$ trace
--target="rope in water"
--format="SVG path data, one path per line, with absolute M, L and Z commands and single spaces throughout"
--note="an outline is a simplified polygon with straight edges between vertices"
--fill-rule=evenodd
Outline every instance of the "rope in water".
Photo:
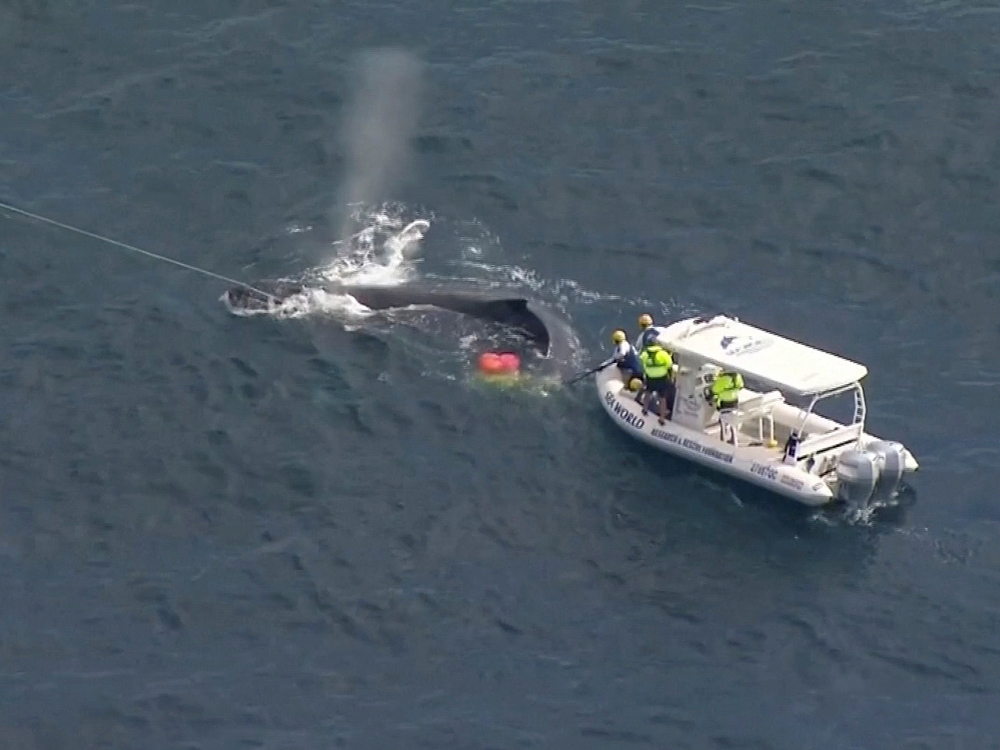
M 202 274 L 209 277 L 242 287 L 264 296 L 269 300 L 274 299 L 272 295 L 247 283 L 195 266 L 124 243 L 71 225 L 0 202 L 0 208 L 7 211 L 106 243 L 127 250 L 131 251 Z

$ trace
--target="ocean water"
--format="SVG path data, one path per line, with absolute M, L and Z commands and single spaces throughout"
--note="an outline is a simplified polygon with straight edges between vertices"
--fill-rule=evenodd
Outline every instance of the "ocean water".
M 1000 747 L 1000 508 L 1000 213 L 999 13 L 968 1 L 887 0 L 836 5 L 769 1 L 686 4 L 500 1 L 475 3 L 110 2 L 19 0 L 0 3 L 0 201 L 238 280 L 315 276 L 391 284 L 417 278 L 493 280 L 560 308 L 573 325 L 575 367 L 605 358 L 611 331 L 648 311 L 659 319 L 720 311 L 866 363 L 870 431 L 907 444 L 922 466 L 898 505 L 863 516 L 801 508 L 639 446 L 607 419 L 592 388 L 484 389 L 468 373 L 489 332 L 455 316 L 371 314 L 339 295 L 315 293 L 274 315 L 234 316 L 220 300 L 227 283 L 0 210 L 0 748 L 618 748 L 959 749 Z M 404 247 L 392 238 L 417 218 L 430 224 L 420 241 Z

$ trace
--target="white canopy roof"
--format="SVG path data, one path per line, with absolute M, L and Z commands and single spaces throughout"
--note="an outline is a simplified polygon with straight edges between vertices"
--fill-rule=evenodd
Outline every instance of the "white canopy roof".
M 680 363 L 685 364 L 685 355 L 732 370 L 786 392 L 797 394 L 819 394 L 853 384 L 868 374 L 865 366 L 793 341 L 725 316 L 717 316 L 710 320 L 696 318 L 677 322 L 662 330 L 658 342 L 675 352 Z

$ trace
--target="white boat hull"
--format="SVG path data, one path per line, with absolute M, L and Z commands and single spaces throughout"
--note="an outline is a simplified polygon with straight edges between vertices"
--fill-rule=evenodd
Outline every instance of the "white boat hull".
M 632 393 L 624 390 L 617 368 L 611 367 L 597 374 L 596 383 L 601 404 L 616 425 L 632 436 L 655 448 L 757 486 L 808 506 L 822 506 L 837 500 L 836 482 L 807 471 L 802 465 L 783 463 L 781 449 L 758 445 L 734 446 L 709 433 L 668 420 L 661 426 L 654 410 L 643 416 L 641 407 Z M 907 452 L 907 470 L 915 470 L 917 464 Z M 874 436 L 862 434 L 862 442 L 876 441 Z

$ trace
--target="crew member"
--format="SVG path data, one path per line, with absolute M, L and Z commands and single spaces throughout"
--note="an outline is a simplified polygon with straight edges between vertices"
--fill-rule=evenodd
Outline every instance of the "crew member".
M 634 378 L 641 378 L 643 374 L 643 367 L 638 353 L 635 349 L 627 340 L 626 333 L 621 329 L 613 331 L 612 340 L 615 345 L 614 355 L 601 364 L 602 368 L 616 363 L 622 375 L 622 381 L 631 387 L 631 383 Z
M 638 321 L 640 329 L 640 333 L 636 343 L 636 348 L 640 351 L 644 350 L 657 339 L 659 332 L 654 326 L 652 316 L 647 313 L 640 315 Z
M 640 358 L 645 376 L 646 386 L 644 396 L 642 413 L 647 415 L 649 407 L 649 401 L 653 393 L 657 394 L 659 417 L 659 424 L 663 425 L 665 421 L 672 413 L 675 394 L 675 387 L 673 381 L 673 362 L 670 354 L 658 344 L 654 342 L 643 349 Z
M 711 388 L 711 394 L 713 406 L 720 411 L 735 409 L 738 404 L 738 393 L 744 386 L 743 378 L 740 373 L 725 370 L 717 374 Z
M 743 378 L 739 372 L 724 370 L 715 377 L 710 390 L 711 397 L 713 406 L 720 412 L 720 438 L 724 440 L 730 439 L 733 443 L 734 434 L 727 436 L 725 432 L 731 432 L 730 416 L 738 405 L 738 398 L 739 392 L 744 386 Z

